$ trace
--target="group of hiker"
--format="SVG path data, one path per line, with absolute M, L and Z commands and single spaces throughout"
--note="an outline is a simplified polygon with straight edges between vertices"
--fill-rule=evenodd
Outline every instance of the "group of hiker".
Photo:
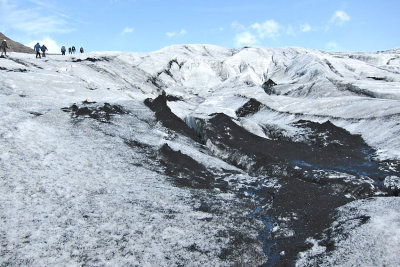
M 36 53 L 36 58 L 40 58 L 43 57 L 41 56 L 46 57 L 46 51 L 48 50 L 46 46 L 44 44 L 41 46 L 38 41 L 38 43 L 34 46 L 34 49 Z M 40 52 L 42 52 L 42 56 L 41 54 Z
M 45 54 L 48 49 L 47 48 L 44 44 L 41 47 L 38 41 L 38 43 L 34 46 L 34 50 L 36 51 L 36 58 L 41 58 L 40 51 L 42 52 L 42 56 L 45 57 L 46 57 L 46 54 Z M 71 46 L 73 47 L 69 47 L 68 52 L 69 50 L 69 54 L 75 54 L 76 50 L 75 46 Z M 61 51 L 62 55 L 65 55 L 66 51 L 66 49 L 64 45 L 61 47 Z M 84 51 L 83 47 L 80 48 L 80 53 L 83 53 Z
M 47 56 L 45 54 L 48 49 L 47 48 L 45 45 L 40 46 L 40 45 L 38 42 L 34 47 L 34 48 L 36 52 L 36 59 L 37 57 L 41 58 L 40 51 L 42 51 L 42 55 L 43 57 Z M 69 50 L 69 54 L 75 54 L 76 49 L 75 46 L 73 46 L 68 49 Z M 62 55 L 65 55 L 66 49 L 64 45 L 61 47 L 61 51 Z M 80 53 L 83 53 L 84 51 L 83 47 L 80 48 Z
M 46 51 L 48 51 L 48 48 L 44 45 L 45 44 L 41 45 L 39 43 L 38 41 L 34 47 L 34 51 L 36 52 L 36 58 L 46 57 Z M 6 49 L 10 49 L 10 48 L 7 44 L 7 40 L 3 40 L 0 45 L 1 57 L 7 56 L 6 55 Z M 68 50 L 69 54 L 75 54 L 76 50 L 75 46 L 71 46 L 73 47 L 69 47 Z M 65 55 L 66 51 L 66 49 L 64 45 L 61 47 L 61 51 L 62 55 Z M 80 53 L 84 53 L 84 50 L 82 46 L 79 50 Z
M 69 54 L 75 54 L 76 50 L 75 46 L 71 46 L 73 47 L 69 47 L 68 50 Z M 65 55 L 66 51 L 66 47 L 64 45 L 61 47 L 61 51 L 62 55 Z M 83 47 L 81 47 L 79 51 L 81 52 L 79 53 L 83 53 L 84 51 Z

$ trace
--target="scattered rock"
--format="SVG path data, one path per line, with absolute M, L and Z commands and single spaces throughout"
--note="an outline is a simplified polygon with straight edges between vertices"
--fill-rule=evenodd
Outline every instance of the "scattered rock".
M 37 116 L 42 116 L 43 114 L 43 113 L 32 111 L 28 112 L 33 115 L 39 117 Z
M 0 67 L 0 70 L 2 70 L 10 72 L 17 72 L 24 73 L 29 71 L 26 69 L 17 68 L 15 69 L 9 69 L 2 67 Z M 3 56 L 2 58 L 7 58 Z
M 160 161 L 163 166 L 165 166 L 165 173 L 172 178 L 175 183 L 180 186 L 203 189 L 209 189 L 213 187 L 214 179 L 212 174 L 202 165 L 193 159 L 189 156 L 184 154 L 179 151 L 175 151 L 168 146 L 168 144 L 164 144 L 159 150 Z
M 103 105 L 95 105 L 96 103 L 84 101 L 82 104 L 74 104 L 70 107 L 62 108 L 63 112 L 71 112 L 71 116 L 75 118 L 82 116 L 85 117 L 89 117 L 97 120 L 104 123 L 108 123 L 113 115 L 120 114 L 128 114 L 128 112 L 122 107 L 118 105 L 112 105 L 108 103 L 104 103 Z
M 368 77 L 366 78 L 371 79 L 379 81 L 387 81 L 387 77 Z
M 396 176 L 389 176 L 384 179 L 384 185 L 391 191 L 394 196 L 399 196 L 400 192 L 400 177 Z
M 251 99 L 236 111 L 236 115 L 239 117 L 243 117 L 254 114 L 255 113 L 259 111 L 263 106 L 264 105 L 252 97 Z
M 77 59 L 73 58 L 72 61 L 73 62 L 82 62 L 87 61 L 91 62 L 104 61 L 108 61 L 106 62 L 110 61 L 109 58 L 105 57 L 96 58 L 90 57 L 86 57 L 88 58 L 81 59 Z
M 273 80 L 269 79 L 267 81 L 263 83 L 262 87 L 267 94 L 272 95 L 270 94 L 274 94 L 276 93 L 274 89 L 272 88 L 277 85 Z
M 308 237 L 320 233 L 332 223 L 331 213 L 337 208 L 351 201 L 346 194 L 359 198 L 371 197 L 378 189 L 369 182 L 358 178 L 356 183 L 342 179 L 330 179 L 327 174 L 333 170 L 349 174 L 343 177 L 361 177 L 368 176 L 378 179 L 382 174 L 379 169 L 379 164 L 371 159 L 375 151 L 366 145 L 361 136 L 352 134 L 329 121 L 322 123 L 301 120 L 293 125 L 305 131 L 304 138 L 302 142 L 276 136 L 275 140 L 266 139 L 252 134 L 233 122 L 231 118 L 224 114 L 215 114 L 213 118 L 206 121 L 202 124 L 208 146 L 215 155 L 255 176 L 276 177 L 279 181 L 280 186 L 279 190 L 272 190 L 268 187 L 264 190 L 251 190 L 247 189 L 247 193 L 271 209 L 257 212 L 257 216 L 267 225 L 269 221 L 279 221 L 278 218 L 291 218 L 293 213 L 297 219 L 288 219 L 283 227 L 272 234 L 274 227 L 262 234 L 265 247 L 265 252 L 270 260 L 267 265 L 287 266 L 295 259 L 299 251 L 307 249 L 304 245 Z M 260 107 L 257 101 L 251 100 L 240 109 L 239 115 L 249 114 Z M 285 251 L 285 256 L 280 255 L 280 251 Z M 228 250 L 220 255 L 227 255 Z
M 179 96 L 169 95 L 166 96 L 167 101 L 171 102 L 182 101 L 183 101 L 183 98 Z
M 162 123 L 164 127 L 168 128 L 174 131 L 182 134 L 192 139 L 197 142 L 201 143 L 200 138 L 196 134 L 193 129 L 192 129 L 182 120 L 171 111 L 167 104 L 167 100 L 166 96 L 161 95 L 154 99 L 146 99 L 144 103 L 153 111 L 155 111 L 156 119 Z
M 205 212 L 207 213 L 211 213 L 212 209 L 211 210 L 210 204 L 209 206 L 206 202 L 202 201 L 201 200 L 200 206 L 196 209 L 199 211 Z

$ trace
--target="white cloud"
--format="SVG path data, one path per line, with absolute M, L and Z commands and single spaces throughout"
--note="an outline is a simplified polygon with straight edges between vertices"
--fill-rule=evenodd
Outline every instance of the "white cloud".
M 311 27 L 308 23 L 304 23 L 306 24 L 301 25 L 301 31 L 304 32 L 309 32 L 313 29 Z
M 125 27 L 121 33 L 122 35 L 132 33 L 134 30 L 134 28 L 129 27 Z
M 291 25 L 290 25 L 288 26 L 287 26 L 285 31 L 287 35 L 295 37 L 293 36 L 296 36 L 296 32 L 295 28 Z
M 236 34 L 234 42 L 238 46 L 248 45 L 260 43 L 260 40 L 267 38 L 274 39 L 279 38 L 281 30 L 285 30 L 279 23 L 272 19 L 259 23 L 257 22 L 247 27 L 237 22 L 233 22 L 231 25 L 238 33 Z M 291 35 L 295 35 L 293 27 L 288 27 L 285 34 Z
M 257 37 L 253 34 L 247 31 L 245 32 L 243 32 L 236 35 L 235 40 L 236 45 L 239 46 L 254 44 L 258 42 Z
M 62 33 L 67 33 L 74 30 L 70 24 L 71 20 L 69 16 L 59 12 L 60 9 L 50 3 L 51 2 L 40 0 L 29 0 L 33 6 L 28 8 L 20 2 L 1 0 L 0 5 L 0 18 L 1 16 L 0 26 L 7 29 L 11 28 L 22 32 L 28 35 L 39 34 Z
M 231 27 L 235 29 L 235 30 L 242 31 L 246 30 L 246 27 L 238 22 L 234 21 L 236 22 L 232 22 Z
M 49 37 L 47 37 L 42 40 L 39 40 L 33 41 L 25 45 L 33 49 L 34 46 L 38 41 L 40 45 L 44 45 L 46 46 L 48 50 L 47 53 L 60 53 L 60 46 L 53 40 Z
M 24 11 L 23 9 L 19 11 L 15 12 L 13 17 L 9 16 L 9 20 L 11 24 L 16 29 L 24 32 L 31 33 L 41 34 L 46 33 L 67 33 L 73 30 L 67 26 L 67 22 L 63 19 L 59 17 L 52 16 L 44 17 L 36 16 L 36 14 Z
M 279 31 L 280 25 L 275 20 L 271 19 L 272 20 L 268 20 L 260 24 L 259 23 L 255 23 L 250 27 L 258 32 L 258 36 L 262 39 L 266 37 L 270 38 L 275 39 L 280 35 Z
M 282 35 L 296 37 L 298 34 L 312 32 L 319 32 L 324 30 L 328 32 L 332 25 L 336 25 L 340 26 L 351 20 L 351 18 L 345 11 L 341 10 L 336 10 L 328 23 L 327 21 L 324 26 L 311 26 L 307 21 L 299 26 L 287 25 L 283 25 L 272 19 L 267 20 L 263 22 L 256 22 L 248 26 L 242 24 L 236 21 L 232 22 L 231 26 L 236 32 L 234 41 L 237 46 L 248 44 L 256 44 L 267 38 L 275 40 L 279 38 Z M 338 46 L 335 42 L 331 42 L 326 45 L 328 49 L 332 50 L 338 48 Z
M 39 0 L 28 0 L 31 2 L 39 6 L 47 7 L 51 4 L 50 3 L 45 1 Z
M 261 43 L 266 38 L 275 40 L 283 35 L 292 37 L 296 37 L 299 33 L 314 32 L 322 30 L 316 27 L 313 27 L 308 23 L 301 24 L 300 26 L 287 25 L 283 25 L 279 23 L 273 19 L 270 19 L 263 22 L 255 22 L 249 26 L 245 26 L 237 22 L 232 22 L 231 26 L 237 33 L 235 36 L 234 43 L 238 46 L 249 44 L 256 44 Z
M 167 37 L 171 38 L 173 37 L 186 35 L 187 33 L 188 32 L 184 29 L 182 29 L 178 32 L 166 32 Z
M 326 48 L 331 51 L 336 50 L 338 50 L 339 47 L 337 43 L 333 41 L 331 41 L 326 44 Z
M 342 25 L 346 22 L 351 20 L 351 18 L 346 12 L 341 10 L 336 10 L 330 21 L 332 23 L 338 25 Z

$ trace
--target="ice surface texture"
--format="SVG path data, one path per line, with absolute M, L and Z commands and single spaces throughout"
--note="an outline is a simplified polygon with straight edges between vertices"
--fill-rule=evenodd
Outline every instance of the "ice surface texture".
M 12 53 L 0 63 L 0 265 L 55 266 L 106 265 L 171 266 L 296 265 L 319 264 L 345 266 L 360 265 L 369 266 L 397 266 L 399 213 L 395 208 L 399 198 L 382 198 L 399 193 L 400 123 L 400 56 L 397 50 L 375 53 L 330 53 L 300 48 L 257 48 L 229 49 L 206 45 L 183 45 L 170 47 L 151 53 L 102 52 L 70 56 L 49 56 L 41 61 L 27 54 Z

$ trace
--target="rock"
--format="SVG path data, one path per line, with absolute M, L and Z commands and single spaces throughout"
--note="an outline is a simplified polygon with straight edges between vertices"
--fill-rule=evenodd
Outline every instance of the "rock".
M 264 105 L 252 97 L 248 102 L 236 111 L 236 115 L 239 117 L 244 117 L 255 113 L 259 111 L 263 106 Z
M 262 87 L 266 93 L 270 95 L 275 93 L 275 90 L 272 88 L 277 85 L 273 80 L 269 79 L 267 81 L 263 83 Z
M 104 123 L 108 123 L 113 115 L 120 114 L 128 114 L 128 112 L 124 110 L 124 108 L 118 105 L 112 105 L 106 102 L 102 105 L 96 105 L 96 102 L 89 102 L 86 100 L 79 104 L 74 104 L 69 107 L 65 107 L 60 110 L 67 112 L 71 112 L 71 116 L 76 118 L 77 117 L 84 116 L 92 118 Z
M 179 151 L 175 151 L 168 146 L 168 144 L 164 144 L 159 150 L 160 163 L 166 167 L 165 173 L 172 178 L 175 183 L 179 186 L 189 187 L 203 189 L 208 189 L 213 188 L 214 179 L 212 174 L 208 171 L 206 167 L 199 163 L 189 156 Z
M 396 176 L 389 176 L 384 179 L 384 185 L 392 192 L 394 196 L 399 196 L 400 192 L 400 177 Z
M 164 95 L 160 95 L 154 99 L 147 98 L 144 102 L 151 110 L 155 112 L 156 119 L 162 123 L 164 127 L 168 128 L 174 131 L 182 134 L 192 139 L 197 142 L 201 143 L 200 139 L 197 135 L 194 130 L 189 127 L 185 122 L 173 113 L 167 104 L 167 97 Z

